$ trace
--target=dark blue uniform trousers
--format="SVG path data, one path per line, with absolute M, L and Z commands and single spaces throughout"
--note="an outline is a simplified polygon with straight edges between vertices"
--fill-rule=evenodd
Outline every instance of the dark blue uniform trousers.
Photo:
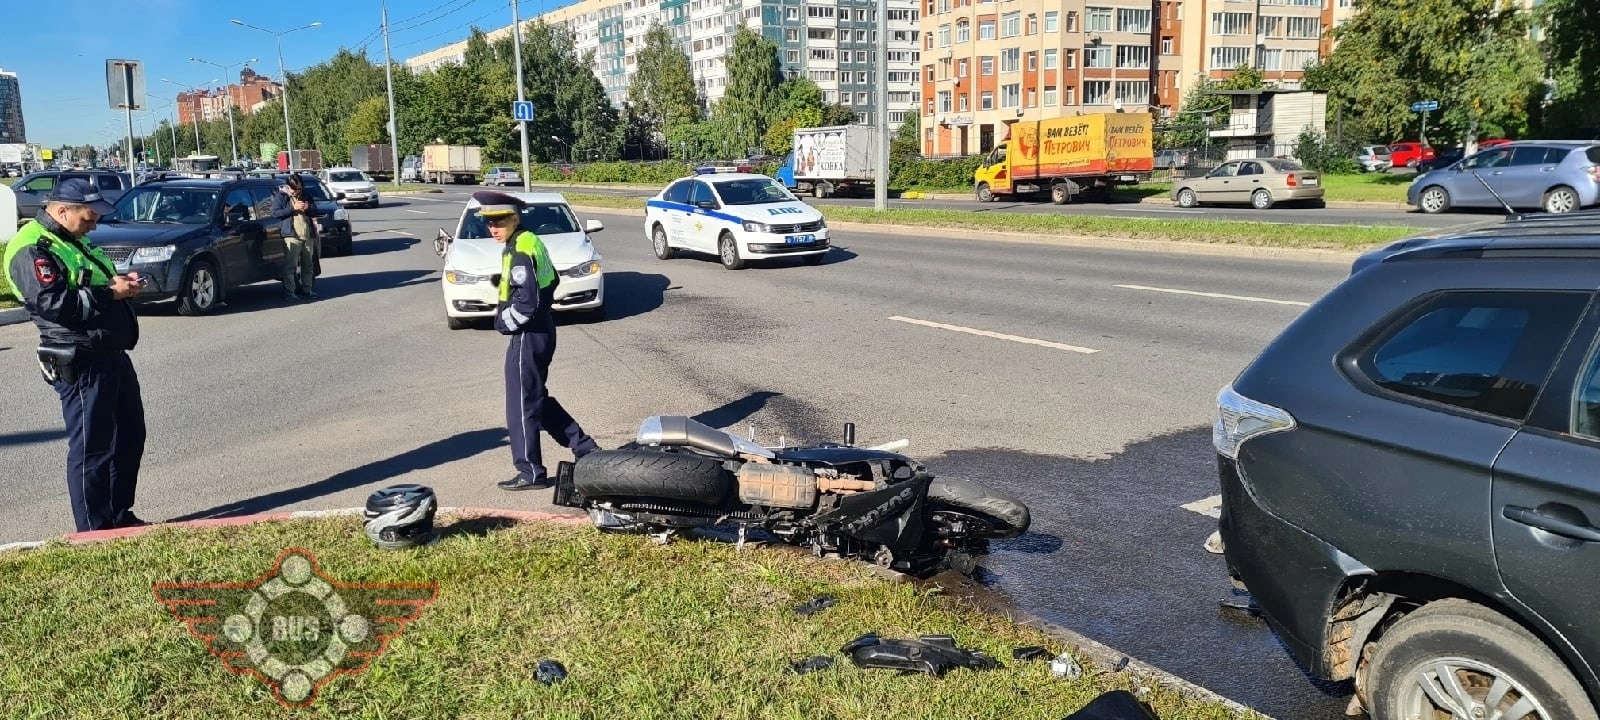
M 146 428 L 139 382 L 130 358 L 124 352 L 98 353 L 80 351 L 77 356 L 78 377 L 70 384 L 58 380 L 53 384 L 60 397 L 68 442 L 67 483 L 74 521 L 78 532 L 113 528 L 128 520 L 135 500 L 135 491 L 146 439 Z
M 511 446 L 514 468 L 525 477 L 537 481 L 544 480 L 548 474 L 543 463 L 540 436 L 541 431 L 548 432 L 561 446 L 581 455 L 596 449 L 596 443 L 547 390 L 546 381 L 556 345 L 555 324 L 546 312 L 530 321 L 532 327 L 511 335 L 505 361 L 507 427 Z

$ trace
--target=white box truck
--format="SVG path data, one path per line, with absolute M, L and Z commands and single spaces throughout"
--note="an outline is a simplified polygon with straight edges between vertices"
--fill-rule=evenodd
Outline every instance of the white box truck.
M 464 145 L 435 144 L 425 146 L 422 169 L 423 178 L 425 182 L 436 184 L 453 183 L 476 184 L 481 168 L 481 147 Z
M 820 199 L 835 194 L 870 194 L 876 178 L 876 130 L 870 125 L 848 125 L 844 126 L 794 129 L 792 149 L 777 173 L 777 179 L 794 192 L 809 192 Z

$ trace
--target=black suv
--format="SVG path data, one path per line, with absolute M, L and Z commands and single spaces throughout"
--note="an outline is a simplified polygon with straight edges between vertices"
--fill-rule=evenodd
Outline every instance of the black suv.
M 232 289 L 257 282 L 282 280 L 285 248 L 279 229 L 279 222 L 271 217 L 272 199 L 283 181 L 273 178 L 210 179 L 180 178 L 147 182 L 125 192 L 110 215 L 89 236 L 116 264 L 120 272 L 137 271 L 151 280 L 140 295 L 141 301 L 177 298 L 179 313 L 196 316 L 213 311 Z M 322 274 L 318 253 L 315 272 Z
M 1350 276 L 1293 322 L 1218 396 L 1219 416 L 1214 432 L 1223 497 L 1220 527 L 1229 571 L 1249 592 L 1271 626 L 1312 674 L 1328 680 L 1354 679 L 1357 701 L 1373 718 L 1525 718 L 1595 720 L 1600 688 L 1600 280 L 1600 212 L 1533 217 L 1383 248 L 1357 260 Z
M 120 196 L 132 184 L 127 173 L 95 169 L 91 170 L 48 170 L 26 174 L 11 186 L 16 195 L 19 227 L 33 219 L 44 206 L 46 199 L 57 184 L 70 179 L 84 179 L 93 182 L 108 202 L 115 203 Z

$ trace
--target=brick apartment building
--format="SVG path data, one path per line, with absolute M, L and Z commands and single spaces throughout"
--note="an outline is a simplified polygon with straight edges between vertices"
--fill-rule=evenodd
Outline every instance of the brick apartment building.
M 179 93 L 177 97 L 178 121 L 180 125 L 193 123 L 196 117 L 203 121 L 226 119 L 229 99 L 236 108 L 235 115 L 249 115 L 264 102 L 282 96 L 282 85 L 246 67 L 241 71 L 239 83 L 216 89 L 211 88 Z

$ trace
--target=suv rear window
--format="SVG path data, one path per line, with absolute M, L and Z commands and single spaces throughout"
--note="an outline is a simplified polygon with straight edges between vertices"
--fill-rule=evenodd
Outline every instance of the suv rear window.
M 1435 296 L 1407 314 L 1379 339 L 1358 364 L 1370 380 L 1386 391 L 1518 421 L 1525 419 L 1558 354 L 1588 302 L 1589 294 L 1570 292 L 1456 292 Z

